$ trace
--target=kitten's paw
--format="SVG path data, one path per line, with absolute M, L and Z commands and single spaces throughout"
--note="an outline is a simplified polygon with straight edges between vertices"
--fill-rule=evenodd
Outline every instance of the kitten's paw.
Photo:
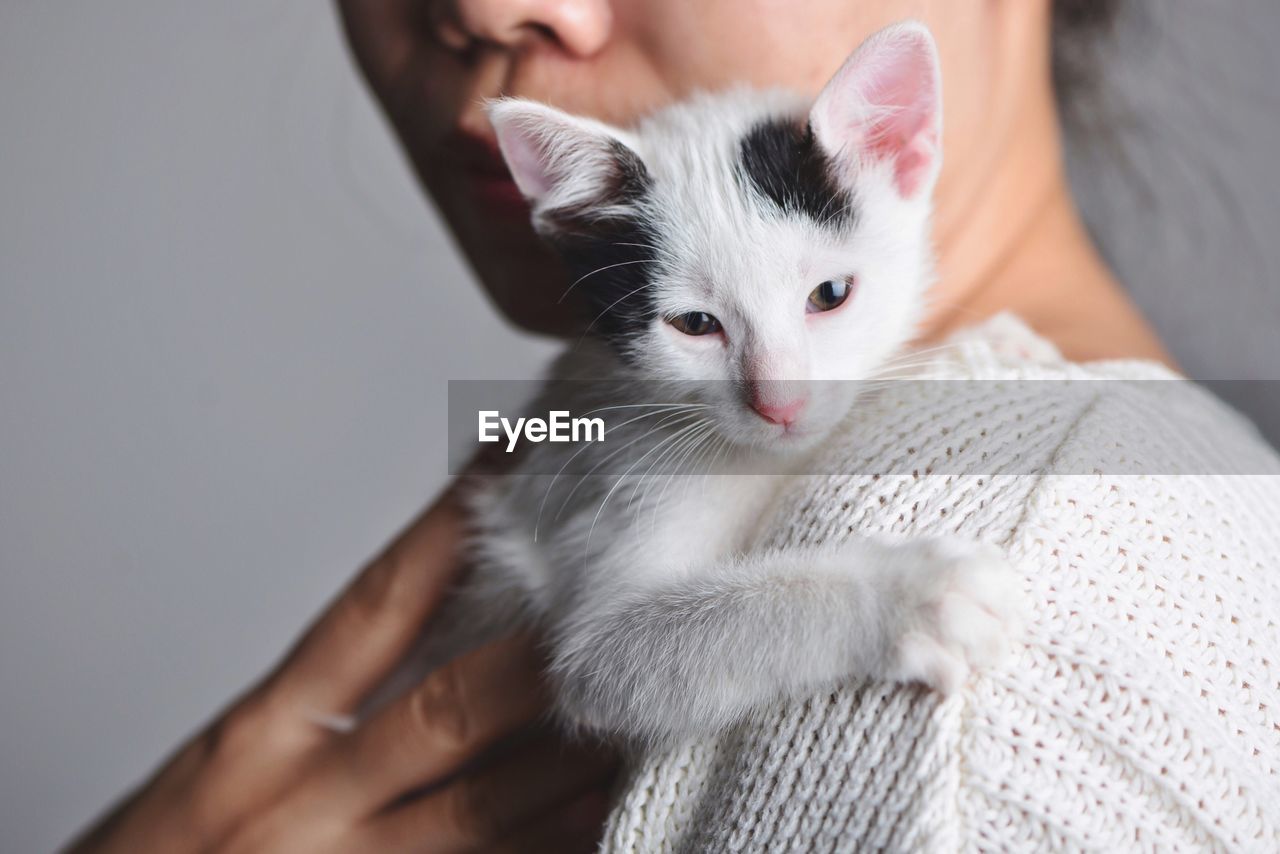
M 910 545 L 917 552 L 902 582 L 907 609 L 892 656 L 889 676 L 900 681 L 920 681 L 945 694 L 961 688 L 971 668 L 994 664 L 1011 651 L 1012 643 L 1023 627 L 1025 608 L 1020 579 L 999 549 L 986 544 L 950 539 L 937 539 Z

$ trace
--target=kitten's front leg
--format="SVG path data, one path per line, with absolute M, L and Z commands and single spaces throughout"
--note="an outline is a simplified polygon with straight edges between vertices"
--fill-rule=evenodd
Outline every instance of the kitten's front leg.
M 560 625 L 552 668 L 563 713 L 571 720 L 589 728 L 652 742 L 714 732 L 779 699 L 803 697 L 819 687 L 855 676 L 924 682 L 945 692 L 957 688 L 972 665 L 990 663 L 1006 649 L 1020 616 L 1020 582 L 995 548 L 947 539 L 888 544 L 860 539 L 826 548 L 759 555 L 731 561 L 656 588 L 637 590 L 606 612 L 577 614 Z

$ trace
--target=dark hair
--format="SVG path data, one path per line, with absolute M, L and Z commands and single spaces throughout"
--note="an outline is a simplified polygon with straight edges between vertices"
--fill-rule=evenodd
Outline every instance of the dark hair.
M 1089 103 L 1097 98 L 1099 82 L 1097 72 L 1102 49 L 1115 26 L 1121 7 L 1121 0 L 1053 0 L 1052 19 L 1053 82 L 1064 117 L 1069 122 L 1080 118 L 1090 111 Z

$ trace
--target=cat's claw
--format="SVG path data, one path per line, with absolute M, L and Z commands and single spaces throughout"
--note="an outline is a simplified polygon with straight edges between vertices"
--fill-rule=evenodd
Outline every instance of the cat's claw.
M 921 682 L 943 693 L 953 693 L 965 683 L 971 668 L 997 664 L 1011 649 L 1025 622 L 1025 605 L 1021 580 L 999 549 L 987 544 L 941 538 L 911 545 L 919 550 L 919 559 L 903 581 L 909 606 L 892 657 L 889 677 L 901 681 Z

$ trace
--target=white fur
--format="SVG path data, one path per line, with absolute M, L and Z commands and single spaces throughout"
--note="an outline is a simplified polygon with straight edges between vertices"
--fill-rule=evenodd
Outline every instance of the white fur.
M 859 221 L 843 231 L 779 211 L 745 188 L 734 171 L 740 137 L 764 116 L 805 116 L 806 104 L 792 94 L 743 90 L 697 96 L 622 131 L 527 102 L 499 101 L 491 113 L 509 162 L 542 230 L 552 229 L 547 213 L 567 204 L 582 205 L 598 193 L 612 140 L 636 152 L 654 181 L 640 214 L 660 240 L 651 293 L 660 317 L 626 342 L 627 360 L 592 339 L 561 357 L 555 377 L 596 377 L 611 393 L 610 429 L 631 431 L 630 470 L 605 457 L 619 446 L 533 446 L 513 474 L 478 480 L 471 498 L 477 521 L 475 578 L 467 593 L 470 614 L 487 613 L 496 624 L 525 618 L 546 629 L 560 710 L 570 723 L 651 742 L 713 731 L 772 703 L 842 679 L 866 677 L 923 681 L 944 691 L 956 688 L 970 666 L 998 654 L 1017 614 L 1002 559 L 985 546 L 945 541 L 887 542 L 856 538 L 824 548 L 762 553 L 755 546 L 787 475 L 753 475 L 764 461 L 796 460 L 836 428 L 854 403 L 855 383 L 821 385 L 792 431 L 765 421 L 750 409 L 744 390 L 752 384 L 860 380 L 876 376 L 913 335 L 932 276 L 929 242 L 930 193 L 938 168 L 939 105 L 936 56 L 930 35 L 918 24 L 905 24 L 878 36 L 852 58 L 823 93 L 809 119 L 856 197 Z M 912 154 L 920 185 L 904 193 L 900 165 L 881 133 L 848 117 L 905 115 L 916 110 L 899 148 Z M 805 314 L 806 297 L 822 280 L 855 275 L 857 288 L 846 304 L 829 313 Z M 873 103 L 886 88 L 870 84 L 896 72 L 931 84 L 888 91 L 927 91 L 929 104 Z M 708 311 L 723 322 L 724 335 L 691 338 L 662 320 L 689 311 Z M 730 474 L 671 477 L 666 465 L 704 463 L 714 455 Z M 636 399 L 637 378 L 664 383 L 669 395 Z M 593 399 L 557 401 L 578 415 L 592 408 Z M 573 462 L 575 475 L 548 475 Z M 584 475 L 595 464 L 608 474 Z

